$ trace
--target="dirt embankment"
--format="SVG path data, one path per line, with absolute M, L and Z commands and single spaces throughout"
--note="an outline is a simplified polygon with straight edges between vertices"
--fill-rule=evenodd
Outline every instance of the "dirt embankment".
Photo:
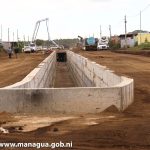
M 140 55 L 150 57 L 150 50 L 115 50 L 111 52 L 121 53 L 126 54 Z
M 29 73 L 41 62 L 49 55 L 45 54 L 45 55 L 41 53 L 24 53 L 18 54 L 18 58 L 16 59 L 14 55 L 12 58 L 13 59 L 9 59 L 7 55 L 8 54 L 2 53 L 0 55 L 0 87 L 2 87 L 10 85 L 20 81 Z

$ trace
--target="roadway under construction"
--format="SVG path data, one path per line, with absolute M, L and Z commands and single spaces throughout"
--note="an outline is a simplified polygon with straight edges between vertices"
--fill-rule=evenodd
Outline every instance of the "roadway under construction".
M 9 134 L 0 134 L 1 141 L 8 142 L 12 141 L 15 142 L 56 142 L 63 139 L 63 141 L 68 141 L 72 140 L 75 149 L 93 149 L 97 150 L 102 149 L 107 149 L 120 150 L 121 147 L 124 150 L 128 148 L 132 149 L 141 150 L 141 149 L 146 150 L 149 148 L 149 121 L 149 109 L 150 111 L 149 102 L 149 92 L 150 87 L 149 78 L 150 74 L 149 67 L 150 61 L 148 57 L 138 56 L 136 55 L 120 54 L 109 52 L 104 51 L 104 52 L 95 51 L 91 52 L 82 51 L 78 50 L 76 52 L 90 59 L 91 60 L 101 64 L 107 66 L 113 70 L 119 75 L 124 75 L 134 79 L 135 81 L 135 96 L 134 98 L 135 102 L 123 113 L 119 113 L 116 108 L 112 107 L 108 108 L 104 113 L 93 114 L 67 115 L 68 119 L 64 113 L 58 116 L 51 114 L 44 115 L 40 114 L 33 115 L 27 116 L 27 114 L 22 115 L 18 114 L 14 114 L 5 112 L 0 113 L 0 117 L 1 119 L 0 124 L 10 132 Z M 17 59 L 13 59 L 9 61 L 5 54 L 0 56 L 1 58 L 0 67 L 1 75 L 0 79 L 1 85 L 6 86 L 13 83 L 17 82 L 17 78 L 23 79 L 24 77 L 44 59 L 44 55 L 40 55 L 40 57 L 38 53 L 34 53 L 25 57 L 25 54 L 21 54 Z M 63 69 L 61 67 L 59 71 L 59 65 L 63 66 L 60 61 L 57 69 L 60 73 L 59 79 L 61 76 L 61 72 L 68 69 L 61 70 Z M 10 70 L 14 72 L 11 76 L 7 75 L 10 74 Z M 24 71 L 24 74 L 20 74 L 21 72 Z M 40 118 L 44 118 L 40 121 L 39 123 Z M 73 84 L 68 86 L 74 86 Z M 19 70 L 22 68 L 22 71 Z

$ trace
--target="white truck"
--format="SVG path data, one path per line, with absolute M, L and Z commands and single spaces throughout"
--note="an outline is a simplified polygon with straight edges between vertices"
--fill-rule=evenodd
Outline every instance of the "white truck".
M 36 44 L 35 43 L 31 43 L 29 44 L 24 46 L 23 50 L 25 53 L 30 52 L 28 53 L 32 52 L 36 52 L 37 51 Z
M 102 36 L 99 40 L 97 48 L 99 50 L 105 50 L 109 49 L 109 44 L 108 46 L 109 41 L 108 37 L 104 36 Z
M 36 52 L 37 51 L 36 44 L 34 43 L 30 43 L 30 46 L 31 52 Z

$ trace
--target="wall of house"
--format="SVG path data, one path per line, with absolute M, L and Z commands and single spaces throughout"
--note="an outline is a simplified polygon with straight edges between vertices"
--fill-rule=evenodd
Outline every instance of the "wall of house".
M 147 42 L 145 41 L 150 42 L 150 33 L 141 33 L 141 34 L 140 36 L 140 32 L 136 37 L 137 41 L 138 41 L 138 45 L 142 44 L 140 43 L 144 43 Z
M 2 42 L 3 48 L 6 50 L 8 50 L 9 47 L 11 47 L 11 43 L 7 42 Z
M 127 38 L 127 46 L 130 47 L 134 47 L 135 46 L 135 42 L 136 42 L 134 38 L 128 37 Z M 126 44 L 125 39 L 121 39 L 121 48 L 124 48 Z

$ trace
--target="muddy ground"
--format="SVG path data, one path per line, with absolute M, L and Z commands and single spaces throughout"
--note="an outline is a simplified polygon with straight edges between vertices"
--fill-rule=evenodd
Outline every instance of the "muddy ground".
M 118 112 L 116 108 L 112 107 L 108 109 L 104 112 L 99 114 L 94 115 L 90 114 L 86 115 L 71 116 L 72 118 L 47 125 L 46 127 L 41 127 L 32 131 L 29 131 L 24 133 L 21 131 L 9 129 L 11 133 L 7 134 L 0 134 L 0 142 L 57 142 L 61 141 L 66 142 L 73 141 L 73 149 L 78 150 L 150 150 L 150 57 L 139 56 L 127 54 L 122 54 L 114 53 L 106 51 L 91 51 L 93 52 L 80 51 L 76 51 L 76 52 L 96 62 L 107 66 L 118 74 L 123 75 L 134 78 L 135 84 L 135 101 L 127 110 L 122 113 Z M 17 121 L 14 114 L 9 114 L 4 112 L 0 114 L 1 124 L 5 125 L 9 120 L 9 123 Z M 23 129 L 26 124 L 20 128 Z M 53 116 L 49 115 L 49 117 L 55 117 Z M 54 116 L 59 118 L 61 115 L 59 116 Z M 42 118 L 45 116 L 41 116 Z

